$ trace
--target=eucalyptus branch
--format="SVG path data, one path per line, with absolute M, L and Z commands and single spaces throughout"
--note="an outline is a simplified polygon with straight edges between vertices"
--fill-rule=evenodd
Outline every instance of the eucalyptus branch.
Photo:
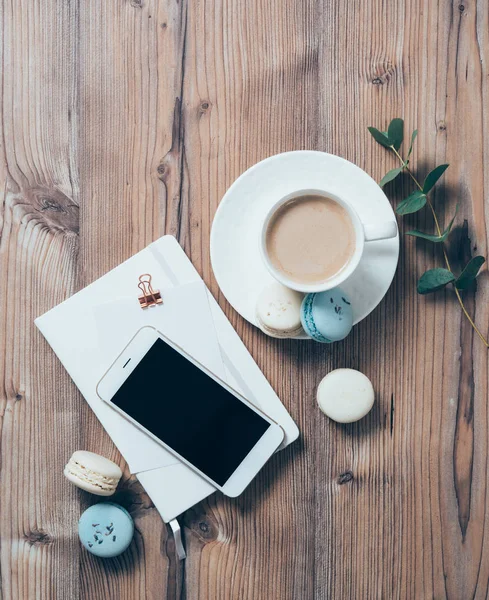
M 428 196 L 449 165 L 447 164 L 440 165 L 431 171 L 421 185 L 409 167 L 410 158 L 417 133 L 417 129 L 413 132 L 407 156 L 404 160 L 399 151 L 404 135 L 404 123 L 402 119 L 392 119 L 387 132 L 383 132 L 373 127 L 368 128 L 371 134 L 378 143 L 390 150 L 396 155 L 400 162 L 400 166 L 389 171 L 380 182 L 381 187 L 395 179 L 403 171 L 407 172 L 417 188 L 404 200 L 396 207 L 396 214 L 405 215 L 415 213 L 427 205 L 432 213 L 436 230 L 436 234 L 427 233 L 416 230 L 408 231 L 406 235 L 422 238 L 433 243 L 441 244 L 446 268 L 437 268 L 426 271 L 418 281 L 417 290 L 422 295 L 437 291 L 451 284 L 461 308 L 472 327 L 486 347 L 489 348 L 489 343 L 473 321 L 464 304 L 460 291 L 466 289 L 474 282 L 485 259 L 481 256 L 475 256 L 466 264 L 461 274 L 457 277 L 451 266 L 445 245 L 446 240 L 451 232 L 458 210 L 458 204 L 454 215 L 446 229 L 442 230 L 432 202 Z

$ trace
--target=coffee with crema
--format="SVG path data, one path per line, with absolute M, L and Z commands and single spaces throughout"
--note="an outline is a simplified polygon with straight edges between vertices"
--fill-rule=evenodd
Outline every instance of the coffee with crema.
M 268 256 L 274 268 L 290 280 L 300 284 L 317 284 L 326 281 L 340 272 L 349 262 L 355 252 L 355 230 L 347 210 L 333 199 L 317 195 L 308 195 L 292 199 L 279 208 L 272 218 L 266 232 L 266 248 Z

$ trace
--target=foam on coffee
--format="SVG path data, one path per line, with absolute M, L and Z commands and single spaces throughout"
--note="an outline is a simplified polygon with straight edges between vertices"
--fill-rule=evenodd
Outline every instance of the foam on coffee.
M 301 284 L 316 284 L 326 281 L 340 272 L 349 262 L 355 251 L 355 230 L 347 210 L 333 199 L 317 195 L 308 195 L 295 198 L 287 202 L 277 210 L 268 227 L 266 235 L 266 248 L 268 256 L 275 269 L 294 282 Z

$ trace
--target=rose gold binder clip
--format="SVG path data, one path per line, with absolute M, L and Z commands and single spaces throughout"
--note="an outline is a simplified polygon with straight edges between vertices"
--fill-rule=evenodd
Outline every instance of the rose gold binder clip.
M 142 295 L 138 297 L 141 308 L 152 307 L 163 303 L 160 291 L 152 289 L 151 282 L 152 278 L 150 274 L 143 274 L 139 276 L 139 281 L 138 288 L 142 291 Z

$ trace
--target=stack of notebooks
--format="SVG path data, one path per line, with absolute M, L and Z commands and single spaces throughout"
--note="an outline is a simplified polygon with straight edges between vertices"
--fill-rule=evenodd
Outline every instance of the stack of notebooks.
M 165 522 L 170 522 L 187 509 L 214 492 L 215 488 L 99 398 L 96 393 L 97 384 L 123 348 L 143 325 L 152 325 L 181 347 L 189 354 L 243 395 L 279 424 L 285 430 L 285 439 L 279 451 L 298 437 L 297 427 L 181 248 L 173 236 L 164 236 L 83 290 L 37 319 L 36 323 L 125 459 L 131 472 L 135 474 L 148 493 Z M 164 304 L 142 310 L 139 303 L 139 276 L 144 273 L 151 274 L 154 287 L 160 289 Z M 166 376 L 162 367 L 162 386 Z M 182 400 L 186 391 L 182 385 Z

